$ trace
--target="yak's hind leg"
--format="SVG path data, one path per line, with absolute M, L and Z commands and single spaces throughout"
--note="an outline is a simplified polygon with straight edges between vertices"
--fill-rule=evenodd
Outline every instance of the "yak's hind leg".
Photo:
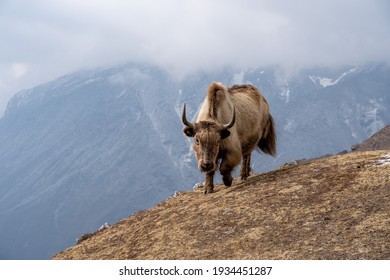
M 235 166 L 228 165 L 226 161 L 222 161 L 220 167 L 220 174 L 221 172 L 223 182 L 225 186 L 231 186 L 233 181 L 233 178 L 231 174 L 234 167 Z
M 251 170 L 250 165 L 251 154 L 247 155 L 244 155 L 242 159 L 242 163 L 240 173 L 241 180 L 245 180 L 249 177 L 250 173 Z

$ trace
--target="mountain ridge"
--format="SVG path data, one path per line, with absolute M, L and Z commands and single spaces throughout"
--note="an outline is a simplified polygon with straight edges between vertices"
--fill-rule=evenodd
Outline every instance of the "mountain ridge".
M 352 145 L 351 150 L 353 151 L 357 151 L 378 150 L 389 150 L 390 148 L 390 124 L 389 124 L 371 136 L 371 137 L 359 144 Z

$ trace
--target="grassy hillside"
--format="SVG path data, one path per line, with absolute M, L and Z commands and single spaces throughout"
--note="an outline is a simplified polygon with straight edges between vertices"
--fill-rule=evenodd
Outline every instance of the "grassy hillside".
M 205 196 L 201 190 L 183 192 L 148 210 L 137 213 L 113 225 L 83 237 L 76 245 L 54 256 L 53 259 L 390 259 L 390 150 L 385 151 L 375 151 L 357 152 L 309 161 L 291 163 L 271 172 L 252 176 L 245 182 L 234 182 L 233 187 L 216 186 L 216 192 Z

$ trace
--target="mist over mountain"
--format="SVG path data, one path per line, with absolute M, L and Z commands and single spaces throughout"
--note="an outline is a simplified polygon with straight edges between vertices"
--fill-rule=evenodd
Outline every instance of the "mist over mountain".
M 193 119 L 211 81 L 219 81 L 225 84 L 250 83 L 258 87 L 267 99 L 276 124 L 278 136 L 278 156 L 274 158 L 257 154 L 253 157 L 252 166 L 254 172 L 268 171 L 288 161 L 347 150 L 352 144 L 359 143 L 390 123 L 389 68 L 385 65 L 346 66 L 336 69 L 307 69 L 292 76 L 286 75 L 277 67 L 250 69 L 227 69 L 213 73 L 200 72 L 179 81 L 173 78 L 165 71 L 152 65 L 130 63 L 115 67 L 81 71 L 64 76 L 53 81 L 18 93 L 9 103 L 4 116 L 0 120 L 0 230 L 0 259 L 47 259 L 57 252 L 73 244 L 78 237 L 85 233 L 94 231 L 106 223 L 110 224 L 139 210 L 148 208 L 174 194 L 176 190 L 190 189 L 195 183 L 203 181 L 203 175 L 197 171 L 190 140 L 183 135 L 180 114 L 182 104 L 187 101 L 188 117 Z

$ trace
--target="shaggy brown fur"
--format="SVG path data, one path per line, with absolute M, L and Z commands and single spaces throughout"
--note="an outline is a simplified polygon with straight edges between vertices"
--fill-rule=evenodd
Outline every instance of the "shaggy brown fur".
M 198 162 L 198 167 L 202 172 L 206 172 L 205 193 L 213 192 L 213 177 L 218 165 L 225 186 L 231 186 L 233 179 L 231 173 L 234 168 L 242 161 L 242 165 L 240 173 L 241 179 L 244 180 L 250 175 L 250 160 L 252 151 L 257 148 L 267 154 L 275 156 L 276 152 L 276 137 L 273 119 L 269 112 L 269 106 L 266 100 L 254 86 L 250 85 L 236 85 L 228 88 L 220 83 L 213 82 L 209 87 L 207 95 L 202 105 L 195 123 L 188 123 L 186 116 L 185 104 L 183 109 L 182 120 L 185 125 L 184 132 L 188 137 L 194 137 L 194 149 L 196 158 Z

